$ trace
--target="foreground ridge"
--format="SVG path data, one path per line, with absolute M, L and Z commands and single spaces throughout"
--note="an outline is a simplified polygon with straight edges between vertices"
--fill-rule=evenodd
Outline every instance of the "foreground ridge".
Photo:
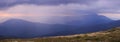
M 94 33 L 80 34 L 73 35 L 65 36 L 61 36 L 51 37 L 39 38 L 25 39 L 6 39 L 0 40 L 0 42 L 120 42 L 120 27 L 116 28 L 113 28 L 109 30 L 105 31 L 96 32 Z

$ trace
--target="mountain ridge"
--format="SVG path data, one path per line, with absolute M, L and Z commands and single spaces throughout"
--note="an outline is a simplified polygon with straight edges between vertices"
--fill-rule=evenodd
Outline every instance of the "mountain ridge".
M 0 30 L 1 32 L 0 33 L 6 35 L 7 37 L 9 33 L 9 35 L 15 35 L 13 36 L 19 37 L 19 36 L 22 37 L 31 37 L 27 35 L 31 35 L 33 37 L 35 37 L 35 35 L 41 37 L 42 36 L 55 36 L 59 35 L 57 36 L 62 35 L 66 35 L 77 34 L 81 33 L 96 32 L 97 31 L 109 29 L 110 27 L 105 29 L 105 26 L 104 28 L 100 26 L 103 26 L 101 24 L 96 27 L 100 27 L 99 28 L 98 30 L 95 26 L 91 26 L 85 27 L 87 26 L 83 27 L 85 26 L 81 27 L 77 26 L 79 27 L 68 25 L 64 25 L 60 24 L 62 25 L 58 24 L 54 24 L 50 25 L 46 24 L 43 24 L 39 23 L 41 24 L 37 23 L 38 24 L 31 22 L 17 19 L 13 19 L 11 20 L 10 20 L 6 22 L 2 23 L 2 25 L 0 25 Z M 107 26 L 109 24 L 106 24 L 106 28 Z M 120 25 L 119 23 L 118 27 Z M 115 22 L 114 24 L 116 24 Z M 33 33 L 34 35 L 32 35 Z M 16 36 L 17 34 L 18 36 Z M 34 34 L 35 33 L 37 34 Z M 21 35 L 23 36 L 20 36 Z
M 116 27 L 116 25 L 115 26 L 116 23 L 112 23 L 115 25 L 109 26 L 107 25 L 112 25 L 110 24 L 114 21 L 109 19 L 109 18 L 99 15 L 87 15 L 86 17 L 85 15 L 86 19 L 85 17 L 84 19 L 80 21 L 79 22 L 79 19 L 80 18 L 76 18 L 78 19 L 78 20 L 75 20 L 74 19 L 75 18 L 77 17 L 75 17 L 73 18 L 73 22 L 69 24 L 75 23 L 77 23 L 75 21 L 78 21 L 79 23 L 75 24 L 76 25 L 72 24 L 74 25 L 64 24 L 48 24 L 40 23 L 32 22 L 24 20 L 18 19 L 11 19 L 6 21 L 1 24 L 0 25 L 0 32 L 1 34 L 0 35 L 7 36 L 12 36 L 13 37 L 14 36 L 20 38 L 26 38 L 41 37 L 56 36 L 68 35 L 77 34 L 86 33 L 93 32 L 97 32 L 98 31 L 110 29 L 112 27 Z M 91 25 L 89 25 L 78 26 L 81 22 L 82 21 L 85 21 L 86 21 L 86 22 L 83 22 L 86 24 L 86 23 L 87 22 L 91 21 L 92 22 L 94 23 L 91 23 L 90 22 Z M 119 27 L 120 25 L 120 24 L 117 24 Z M 88 19 L 88 16 L 89 16 L 90 19 Z M 71 17 L 68 17 L 65 19 L 69 18 Z M 99 20 L 100 18 L 100 21 L 97 21 Z M 94 21 L 95 21 L 96 21 L 95 24 Z M 87 24 L 90 24 L 88 22 Z M 100 22 L 101 24 L 98 23 Z M 72 17 L 70 18 L 72 19 Z M 72 21 L 71 19 L 70 21 Z M 90 20 L 88 21 L 86 20 Z
M 22 39 L 18 39 L 20 38 L 16 39 L 12 38 L 13 39 L 8 39 L 0 40 L 0 42 L 4 42 L 3 41 L 7 42 L 12 41 L 12 42 L 16 41 L 21 42 L 120 42 L 120 27 L 116 27 L 118 28 L 114 28 L 104 31 L 94 32 L 92 33 L 80 34 L 71 35 L 63 36 L 47 37 L 41 38 L 38 37 L 36 38 Z M 114 35 L 113 36 L 113 34 L 114 34 Z

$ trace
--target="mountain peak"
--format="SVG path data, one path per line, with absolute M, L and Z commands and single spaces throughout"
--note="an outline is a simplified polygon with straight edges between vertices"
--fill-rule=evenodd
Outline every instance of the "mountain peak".
M 33 23 L 25 20 L 19 19 L 10 19 L 8 20 L 7 20 L 1 24 L 22 24 L 25 23 L 23 24 L 28 23 Z

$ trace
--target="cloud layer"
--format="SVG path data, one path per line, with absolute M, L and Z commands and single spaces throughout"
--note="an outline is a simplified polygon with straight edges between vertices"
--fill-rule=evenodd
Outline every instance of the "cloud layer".
M 56 5 L 63 4 L 76 3 L 85 4 L 83 3 L 88 3 L 90 2 L 87 0 L 0 0 L 0 9 L 4 9 L 3 8 L 5 9 L 16 5 L 24 4 L 28 4 L 41 5 Z M 89 1 L 94 1 L 95 0 L 91 0 Z
M 53 18 L 53 17 L 57 17 L 56 20 L 60 19 L 58 20 L 62 21 L 62 17 L 65 16 L 78 16 L 87 15 L 98 14 L 106 16 L 111 18 L 112 19 L 120 19 L 119 15 L 120 13 L 120 7 L 119 9 L 120 5 L 120 0 L 0 0 L 0 15 L 2 18 L 0 19 L 11 18 L 16 18 L 25 19 L 39 21 L 47 21 Z M 115 15 L 113 14 L 117 14 L 117 16 Z M 107 13 L 108 15 L 105 14 Z
M 120 5 L 119 1 L 120 1 L 120 0 L 2 0 L 0 2 L 0 9 L 2 10 L 7 9 L 11 7 L 25 4 L 27 5 L 31 5 L 44 6 L 44 5 L 49 6 L 53 6 L 64 5 L 64 6 L 69 4 L 73 4 L 73 5 L 77 4 L 78 6 L 78 4 L 86 6 L 87 7 L 80 6 L 76 8 L 80 9 L 78 8 L 83 9 L 88 9 L 84 11 L 88 11 L 99 12 L 119 12 L 120 11 L 120 7 L 119 9 Z M 33 6 L 33 8 L 34 8 L 34 7 Z M 68 6 L 68 8 L 69 8 L 69 7 Z

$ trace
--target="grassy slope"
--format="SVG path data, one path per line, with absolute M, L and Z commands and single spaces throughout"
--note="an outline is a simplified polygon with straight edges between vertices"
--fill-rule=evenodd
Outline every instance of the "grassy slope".
M 113 29 L 112 29 L 105 31 L 93 33 L 84 34 L 80 34 L 68 36 L 62 36 L 54 37 L 44 38 L 40 38 L 26 39 L 9 39 L 1 40 L 0 42 L 120 42 L 120 28 L 115 28 Z

